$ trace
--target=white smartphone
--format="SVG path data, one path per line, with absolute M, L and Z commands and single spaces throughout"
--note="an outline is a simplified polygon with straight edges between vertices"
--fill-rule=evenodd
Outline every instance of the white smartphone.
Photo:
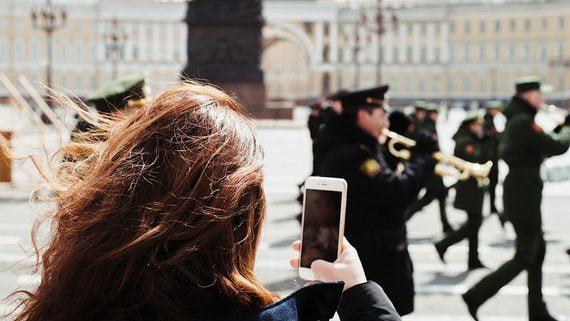
M 320 276 L 314 274 L 310 268 L 313 261 L 320 259 L 331 262 L 336 260 L 342 248 L 342 243 L 344 231 L 347 191 L 347 183 L 344 179 L 323 177 L 308 177 L 304 186 L 305 190 L 303 199 L 301 241 L 300 262 L 298 273 L 300 277 L 306 280 L 319 280 Z

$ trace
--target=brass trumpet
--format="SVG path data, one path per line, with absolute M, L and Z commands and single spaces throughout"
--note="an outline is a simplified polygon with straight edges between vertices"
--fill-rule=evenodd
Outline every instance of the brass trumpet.
M 444 176 L 454 176 L 459 180 L 464 181 L 472 177 L 475 178 L 480 186 L 485 185 L 492 166 L 493 166 L 493 162 L 489 161 L 484 164 L 472 163 L 451 155 L 446 155 L 440 152 L 435 152 L 432 157 L 440 163 L 436 167 L 435 172 L 437 175 Z M 399 158 L 406 160 L 410 159 L 411 153 L 409 149 L 416 145 L 415 141 L 384 128 L 383 136 L 389 138 L 388 149 L 391 154 Z M 408 149 L 397 149 L 395 144 L 400 144 L 406 147 Z M 450 167 L 454 168 L 455 170 L 448 169 Z

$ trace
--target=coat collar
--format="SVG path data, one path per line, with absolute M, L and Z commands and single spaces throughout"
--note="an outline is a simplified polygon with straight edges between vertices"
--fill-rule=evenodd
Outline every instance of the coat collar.
M 517 96 L 514 96 L 509 104 L 505 109 L 503 113 L 507 118 L 510 118 L 516 114 L 524 113 L 529 115 L 533 117 L 537 114 L 537 110 L 533 107 L 525 100 Z
M 260 310 L 254 311 L 228 318 L 224 321 L 298 321 L 321 320 L 328 320 L 332 318 L 338 307 L 342 294 L 344 282 L 338 282 L 334 283 L 318 283 L 306 286 L 298 290 L 281 300 Z

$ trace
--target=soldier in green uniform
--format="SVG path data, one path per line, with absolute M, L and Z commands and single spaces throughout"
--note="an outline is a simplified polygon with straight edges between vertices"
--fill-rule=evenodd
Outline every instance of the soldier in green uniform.
M 420 211 L 426 206 L 430 204 L 433 200 L 437 199 L 440 212 L 440 219 L 442 224 L 443 232 L 446 234 L 454 231 L 448 219 L 446 210 L 448 189 L 445 185 L 441 176 L 433 174 L 425 185 L 425 192 L 423 196 L 410 205 L 406 212 L 407 220 L 408 220 L 416 213 Z M 434 138 L 438 142 L 437 123 L 439 115 L 439 109 L 437 105 L 432 103 L 419 102 L 415 104 L 419 107 L 420 111 L 424 111 L 426 115 L 421 123 L 416 123 L 416 134 L 422 132 L 426 132 Z
M 145 90 L 145 75 L 136 74 L 119 79 L 111 82 L 98 89 L 94 93 L 87 97 L 87 103 L 96 109 L 97 113 L 101 115 L 108 115 L 118 117 L 135 109 L 144 105 L 146 97 Z M 81 133 L 93 130 L 96 126 L 80 118 L 71 135 L 71 140 L 77 141 Z
M 570 145 L 570 123 L 568 117 L 557 133 L 545 133 L 534 121 L 535 115 L 543 103 L 542 88 L 540 81 L 532 76 L 519 80 L 516 84 L 516 94 L 504 111 L 507 121 L 499 147 L 499 156 L 509 165 L 509 173 L 504 182 L 504 213 L 513 226 L 516 234 L 516 251 L 513 258 L 485 277 L 466 292 L 463 296 L 471 315 L 477 320 L 477 309 L 525 269 L 527 271 L 528 281 L 528 306 L 529 320 L 555 320 L 548 311 L 542 295 L 542 265 L 544 260 L 546 247 L 542 229 L 541 207 L 543 182 L 540 175 L 540 167 L 545 158 L 565 153 Z
M 501 101 L 490 101 L 485 104 L 486 111 L 483 124 L 485 133 L 488 138 L 487 142 L 490 159 L 493 163 L 489 177 L 489 182 L 488 191 L 490 198 L 490 213 L 498 216 L 502 226 L 504 226 L 506 220 L 502 214 L 498 210 L 496 204 L 496 188 L 498 184 L 499 176 L 499 172 L 498 163 L 499 159 L 498 150 L 500 137 L 500 133 L 498 132 L 494 122 L 496 116 L 500 113 L 503 108 L 503 105 Z
M 482 212 L 485 190 L 484 186 L 480 186 L 475 178 L 470 178 L 465 181 L 459 181 L 455 184 L 456 194 L 454 205 L 457 208 L 467 212 L 467 221 L 456 231 L 450 233 L 444 238 L 435 244 L 436 249 L 441 260 L 445 262 L 445 253 L 449 247 L 467 238 L 469 242 L 468 265 L 468 269 L 471 270 L 485 267 L 480 261 L 478 253 L 478 233 L 483 219 Z M 482 127 L 483 120 L 477 111 L 471 111 L 466 117 L 453 137 L 455 144 L 454 155 L 469 162 L 480 163 L 485 163 L 488 159 L 488 154 L 486 150 L 486 138 Z

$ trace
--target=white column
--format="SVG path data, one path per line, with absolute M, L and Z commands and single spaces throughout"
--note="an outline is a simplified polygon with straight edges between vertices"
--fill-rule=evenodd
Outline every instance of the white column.
M 440 47 L 441 63 L 445 63 L 449 62 L 449 55 L 450 57 L 449 48 L 449 41 L 448 37 L 449 29 L 449 24 L 446 22 L 441 22 L 440 25 Z
M 371 57 L 371 61 L 374 63 L 378 63 L 379 59 L 380 47 L 379 49 L 380 44 L 379 41 L 379 36 L 377 32 L 372 32 L 371 42 L 370 47 L 371 45 L 371 52 L 370 50 Z
M 174 58 L 173 42 L 174 38 L 174 28 L 173 23 L 168 22 L 164 22 L 166 23 L 166 35 L 165 44 L 162 45 L 166 46 L 166 51 L 165 49 L 166 57 L 167 61 L 171 62 Z
M 338 59 L 338 22 L 334 21 L 330 23 L 329 28 L 329 58 L 331 63 L 336 63 Z
M 398 57 L 398 61 L 401 63 L 405 63 L 406 61 L 407 49 L 407 33 L 408 25 L 403 23 L 399 29 L 399 43 L 397 44 L 399 49 Z
M 420 42 L 419 38 L 420 34 L 420 28 L 421 28 L 420 24 L 416 23 L 412 25 L 412 42 L 413 50 L 412 59 L 414 63 L 418 63 L 420 60 Z
M 394 45 L 394 37 L 393 33 L 396 31 L 390 26 L 387 30 L 385 34 L 383 36 L 381 46 L 382 44 L 383 54 L 383 63 L 392 63 L 395 59 L 394 54 L 393 56 L 394 49 L 393 51 Z
M 180 49 L 181 59 L 181 64 L 183 64 L 187 63 L 187 26 L 184 22 L 179 25 L 180 32 L 179 33 L 180 37 L 178 45 Z
M 123 26 L 126 37 L 125 45 L 124 50 L 124 61 L 128 64 L 132 61 L 133 57 L 132 56 L 133 45 L 135 40 L 133 38 L 133 23 L 130 21 L 128 21 L 123 24 Z
M 324 26 L 322 21 L 319 21 L 314 23 L 314 29 L 315 47 L 317 55 L 316 56 L 316 62 L 320 64 L 323 60 L 323 54 L 324 30 Z
M 433 23 L 429 23 L 426 27 L 426 36 L 427 34 L 426 41 L 426 61 L 430 63 L 434 61 L 434 38 L 435 28 Z
M 152 60 L 155 61 L 163 60 L 163 57 L 161 57 L 160 44 L 161 46 L 160 35 L 160 27 L 162 22 L 153 22 L 152 25 L 153 26 L 152 30 L 153 38 L 151 42 L 153 50 L 151 51 L 153 52 L 152 56 Z

